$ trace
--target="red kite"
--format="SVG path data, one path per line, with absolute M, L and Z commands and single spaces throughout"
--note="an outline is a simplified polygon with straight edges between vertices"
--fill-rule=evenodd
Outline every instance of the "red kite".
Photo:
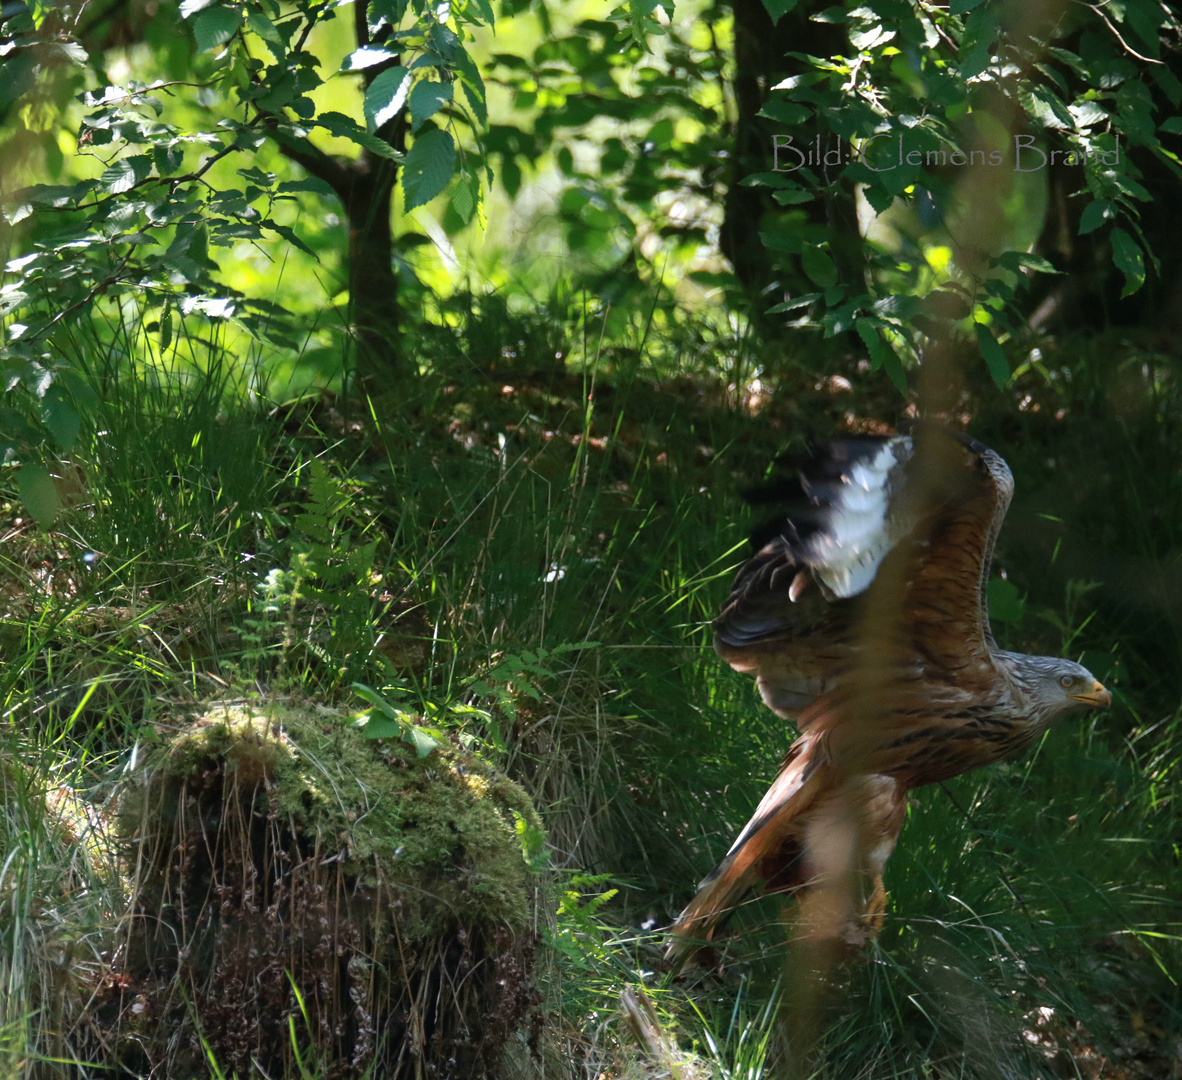
M 886 901 L 881 875 L 901 831 L 909 792 L 1022 752 L 1055 721 L 1079 709 L 1109 707 L 1112 695 L 1083 666 L 1068 660 L 1000 650 L 990 630 L 986 596 L 993 547 L 1013 491 L 1013 476 L 1001 456 L 967 436 L 924 426 L 913 437 L 861 437 L 833 443 L 800 473 L 801 507 L 740 570 L 714 627 L 716 652 L 736 670 L 753 674 L 765 703 L 800 729 L 773 784 L 725 857 L 673 925 L 670 954 L 684 953 L 712 937 L 718 925 L 752 887 L 795 893 L 801 904 L 804 936 L 862 944 L 879 926 Z

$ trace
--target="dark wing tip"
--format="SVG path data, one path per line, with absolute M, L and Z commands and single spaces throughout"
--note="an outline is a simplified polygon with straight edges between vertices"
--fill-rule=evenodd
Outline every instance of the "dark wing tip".
M 898 436 L 854 436 L 817 447 L 807 459 L 799 461 L 796 481 L 777 480 L 756 490 L 754 502 L 772 502 L 778 494 L 790 497 L 779 518 L 759 526 L 751 536 L 754 554 L 738 571 L 729 597 L 714 624 L 717 645 L 740 649 L 775 638 L 809 632 L 818 622 L 819 608 L 826 608 L 831 600 L 853 596 L 867 589 L 881 561 L 893 545 L 898 522 L 891 516 L 895 489 L 903 482 L 902 469 L 911 456 L 911 440 Z
M 740 568 L 732 587 L 731 593 L 713 624 L 716 648 L 720 644 L 740 649 L 774 636 L 783 628 L 787 620 L 785 605 L 791 606 L 789 595 L 794 580 L 802 565 L 795 554 L 796 538 L 778 532 Z
M 737 650 L 778 637 L 808 633 L 817 620 L 816 600 L 832 601 L 856 596 L 870 586 L 884 558 L 926 512 L 907 492 L 917 458 L 916 440 L 945 439 L 945 451 L 955 444 L 963 449 L 962 466 L 948 460 L 950 471 L 940 470 L 939 492 L 928 493 L 938 501 L 955 497 L 962 484 L 960 468 L 972 464 L 991 480 L 1000 504 L 999 518 L 1012 490 L 1012 477 L 1003 460 L 983 443 L 959 429 L 931 421 L 915 421 L 911 435 L 863 435 L 841 438 L 814 448 L 806 458 L 798 458 L 796 479 L 777 478 L 745 493 L 750 502 L 765 503 L 781 501 L 781 516 L 754 529 L 751 538 L 754 554 L 738 571 L 729 597 L 714 624 L 716 644 Z M 996 519 L 989 532 L 996 533 Z
M 772 506 L 776 508 L 776 516 L 758 524 L 749 536 L 752 553 L 759 553 L 769 544 L 781 537 L 790 551 L 803 552 L 810 537 L 827 526 L 829 511 L 841 501 L 841 485 L 846 482 L 854 466 L 872 461 L 887 443 L 900 438 L 896 435 L 855 435 L 811 445 L 801 454 L 779 456 L 773 464 L 771 473 L 764 481 L 738 490 L 740 498 L 753 507 Z

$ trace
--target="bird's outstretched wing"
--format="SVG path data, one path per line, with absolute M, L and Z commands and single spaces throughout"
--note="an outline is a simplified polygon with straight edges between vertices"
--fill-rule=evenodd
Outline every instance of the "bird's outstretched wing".
M 779 714 L 796 719 L 802 733 L 751 820 L 673 926 L 670 954 L 685 954 L 694 943 L 709 939 L 750 888 L 759 885 L 802 892 L 802 918 L 824 936 L 854 941 L 861 923 L 881 911 L 881 872 L 902 827 L 908 788 L 989 761 L 990 747 L 946 737 L 972 709 L 995 702 L 1002 679 L 994 665 L 985 591 L 994 543 L 1012 493 L 1012 477 L 1003 460 L 980 443 L 943 429 L 924 427 L 913 436 L 851 440 L 832 444 L 800 471 L 798 504 L 739 574 L 715 624 L 715 650 L 735 668 L 755 675 L 765 702 Z
M 988 672 L 992 643 L 985 594 L 993 546 L 1012 493 L 1012 475 L 1002 458 L 975 440 L 946 429 L 924 425 L 912 436 L 866 437 L 831 443 L 801 468 L 795 502 L 771 539 L 741 568 L 715 625 L 715 649 L 732 667 L 756 676 L 764 701 L 779 714 L 795 718 L 848 672 L 866 639 L 868 618 L 878 618 L 898 669 L 953 682 L 972 669 Z
M 673 925 L 668 955 L 682 954 L 695 943 L 709 940 L 750 889 L 775 878 L 778 887 L 787 891 L 804 881 L 803 840 L 798 827 L 827 779 L 806 737 L 794 744 L 783 764 L 779 774 L 761 801 L 754 814 L 719 865 L 700 882 L 697 893 Z
M 905 817 L 907 792 L 888 775 L 848 774 L 829 758 L 826 732 L 816 730 L 801 737 L 791 749 L 778 776 L 722 862 L 700 884 L 698 892 L 673 924 L 666 956 L 683 958 L 713 938 L 751 889 L 761 886 L 766 892 L 801 892 L 803 933 L 858 946 L 873 932 L 885 898 L 881 876 L 886 861 L 893 850 Z

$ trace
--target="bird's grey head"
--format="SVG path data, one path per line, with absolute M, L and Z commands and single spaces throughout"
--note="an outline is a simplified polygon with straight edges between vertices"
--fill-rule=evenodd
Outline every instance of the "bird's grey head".
M 1005 653 L 1011 675 L 1027 699 L 1031 718 L 1044 726 L 1070 713 L 1084 708 L 1101 709 L 1109 707 L 1112 701 L 1112 694 L 1082 665 L 1066 659 Z

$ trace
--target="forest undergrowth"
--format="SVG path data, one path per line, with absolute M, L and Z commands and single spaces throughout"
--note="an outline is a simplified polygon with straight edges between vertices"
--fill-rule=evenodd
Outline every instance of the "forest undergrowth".
M 145 327 L 115 323 L 75 352 L 97 397 L 69 460 L 53 463 L 59 513 L 41 525 L 24 510 L 14 469 L 1 472 L 0 677 L 5 758 L 0 881 L 0 1072 L 12 1077 L 76 1069 L 44 1052 L 63 978 L 104 964 L 103 922 L 124 903 L 118 849 L 110 840 L 113 792 L 177 708 L 227 696 L 300 698 L 361 710 L 368 688 L 427 738 L 458 736 L 527 788 L 544 820 L 553 902 L 537 928 L 542 940 L 542 1036 L 519 1069 L 542 1077 L 778 1077 L 793 1033 L 791 930 L 776 899 L 750 904 L 734 920 L 718 966 L 669 972 L 661 933 L 746 820 L 793 734 L 710 649 L 709 623 L 759 517 L 739 496 L 778 458 L 842 431 L 885 430 L 908 420 L 907 404 L 882 373 L 812 339 L 760 347 L 726 326 L 641 327 L 607 343 L 574 317 L 514 314 L 493 300 L 469 298 L 417 332 L 421 379 L 399 394 L 361 402 L 328 391 L 290 401 L 241 392 L 239 372 L 214 337 L 196 370 L 155 356 Z M 1118 696 L 1114 710 L 1055 729 L 1026 757 L 918 793 L 887 877 L 891 905 L 878 942 L 834 979 L 814 1075 L 836 1078 L 1101 1077 L 1128 1080 L 1182 1076 L 1179 753 L 1182 748 L 1182 393 L 1154 341 L 1053 342 L 1011 360 L 1018 374 L 1004 392 L 969 374 L 959 410 L 970 431 L 1008 458 L 1019 486 L 996 560 L 995 629 L 1003 647 L 1081 658 Z M 651 1004 L 648 1047 L 620 1017 L 620 992 Z

